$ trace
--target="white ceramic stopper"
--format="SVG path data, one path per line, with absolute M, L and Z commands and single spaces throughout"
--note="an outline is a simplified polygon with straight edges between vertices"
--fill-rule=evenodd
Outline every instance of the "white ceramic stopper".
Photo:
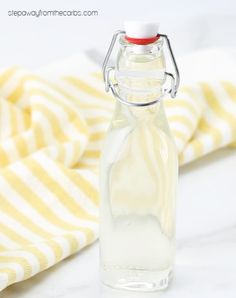
M 125 21 L 124 23 L 124 27 L 126 32 L 126 36 L 132 38 L 142 39 L 143 38 L 150 38 L 155 37 L 158 33 L 159 27 L 159 23 L 155 22 L 135 21 Z

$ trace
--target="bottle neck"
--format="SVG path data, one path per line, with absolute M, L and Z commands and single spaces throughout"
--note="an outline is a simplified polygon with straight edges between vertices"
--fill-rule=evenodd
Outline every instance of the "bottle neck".
M 115 78 L 118 84 L 119 93 L 121 97 L 130 102 L 150 102 L 158 98 L 162 95 L 162 86 L 165 81 L 165 61 L 162 49 L 163 42 L 161 39 L 151 44 L 145 45 L 138 45 L 127 42 L 123 37 L 120 41 L 121 47 L 117 59 Z

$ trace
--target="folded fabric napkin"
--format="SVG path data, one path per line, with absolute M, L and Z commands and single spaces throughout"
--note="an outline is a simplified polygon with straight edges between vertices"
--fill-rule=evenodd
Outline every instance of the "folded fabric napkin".
M 98 192 L 98 164 L 102 141 L 112 114 L 114 99 L 105 92 L 99 68 L 84 56 L 75 60 L 57 65 L 52 72 L 49 68 L 36 73 L 29 73 L 17 67 L 2 70 L 0 74 L 0 235 L 0 290 L 11 284 L 26 279 L 51 266 L 96 240 L 98 236 L 99 197 Z M 183 86 L 175 100 L 165 99 L 166 111 L 179 153 L 180 164 L 182 165 L 221 147 L 229 145 L 236 141 L 236 85 L 231 81 L 205 81 Z

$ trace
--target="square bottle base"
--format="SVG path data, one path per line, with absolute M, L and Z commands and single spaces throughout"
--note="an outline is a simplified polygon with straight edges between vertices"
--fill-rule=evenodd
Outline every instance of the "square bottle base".
M 113 288 L 133 291 L 142 292 L 152 292 L 166 289 L 170 284 L 173 278 L 173 272 L 172 268 L 161 271 L 150 271 L 134 269 L 131 270 L 127 269 L 122 269 L 117 270 L 111 269 L 106 269 L 102 268 L 101 271 L 102 281 L 104 284 Z

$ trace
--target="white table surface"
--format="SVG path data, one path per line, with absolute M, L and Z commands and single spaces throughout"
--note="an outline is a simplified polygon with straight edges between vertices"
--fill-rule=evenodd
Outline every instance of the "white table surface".
M 213 298 L 236 298 L 236 292 L 236 162 L 236 149 L 223 149 L 188 165 L 182 168 L 180 172 L 177 211 L 177 252 L 175 278 L 169 290 L 163 292 L 143 294 L 119 291 L 101 286 L 99 279 L 99 265 L 98 242 L 94 244 L 75 255 L 70 257 L 59 264 L 45 271 L 26 281 L 11 286 L 0 294 L 1 298 L 113 298 L 152 298 L 156 297 L 175 298 Z

